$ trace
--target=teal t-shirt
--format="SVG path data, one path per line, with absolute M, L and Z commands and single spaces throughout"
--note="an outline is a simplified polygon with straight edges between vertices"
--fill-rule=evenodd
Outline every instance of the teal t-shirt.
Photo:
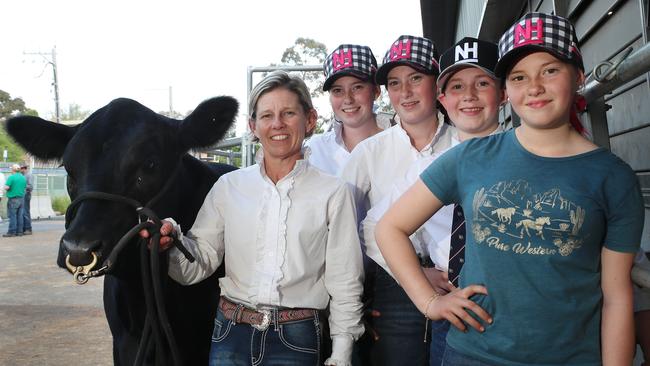
M 513 130 L 505 133 L 468 141 L 454 148 L 435 161 L 422 173 L 421 178 L 437 198 L 445 204 L 461 203 L 467 223 L 465 265 L 461 272 L 461 286 L 480 284 L 487 286 L 488 296 L 476 295 L 471 299 L 493 316 L 494 321 L 483 334 L 473 330 L 463 333 L 452 326 L 446 342 L 455 350 L 468 356 L 494 365 L 601 365 L 600 326 L 602 299 L 600 279 L 600 257 L 602 246 L 615 251 L 635 253 L 639 248 L 644 216 L 644 208 L 637 177 L 627 164 L 604 148 L 570 157 L 547 158 L 534 155 L 521 147 Z
M 5 181 L 5 185 L 11 187 L 7 192 L 6 196 L 9 198 L 22 197 L 25 195 L 25 191 L 27 182 L 23 174 L 18 172 L 13 174 Z

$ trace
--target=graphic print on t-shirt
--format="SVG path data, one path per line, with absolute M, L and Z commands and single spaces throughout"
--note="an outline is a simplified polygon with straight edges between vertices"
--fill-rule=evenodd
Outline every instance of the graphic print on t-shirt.
M 501 181 L 488 188 L 484 187 L 476 191 L 473 199 L 472 232 L 476 243 L 499 251 L 530 255 L 556 255 L 567 256 L 581 247 L 584 237 L 580 236 L 580 230 L 585 220 L 585 210 L 563 196 L 560 189 L 554 188 L 538 192 L 524 179 L 514 181 Z

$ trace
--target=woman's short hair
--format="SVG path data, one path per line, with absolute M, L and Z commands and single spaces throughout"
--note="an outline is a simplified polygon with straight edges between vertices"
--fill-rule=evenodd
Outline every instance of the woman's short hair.
M 256 115 L 256 107 L 260 97 L 266 93 L 279 88 L 284 88 L 297 95 L 304 112 L 307 116 L 314 109 L 309 89 L 301 78 L 281 70 L 277 70 L 272 72 L 262 79 L 251 91 L 249 95 L 248 102 L 249 118 L 255 121 Z M 315 129 L 306 132 L 306 137 L 310 137 L 313 133 Z M 253 135 L 253 141 L 258 141 Z
M 284 88 L 292 92 L 297 95 L 305 113 L 309 113 L 313 109 L 313 105 L 308 87 L 300 77 L 293 75 L 281 70 L 277 70 L 270 73 L 254 87 L 250 93 L 248 106 L 250 118 L 256 119 L 256 111 L 255 111 L 259 98 L 266 93 L 279 88 Z

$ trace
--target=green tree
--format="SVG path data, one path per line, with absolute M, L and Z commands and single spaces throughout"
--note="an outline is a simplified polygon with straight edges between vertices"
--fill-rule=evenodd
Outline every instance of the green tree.
M 328 53 L 326 46 L 322 43 L 309 38 L 298 37 L 292 46 L 286 49 L 282 54 L 281 63 L 284 65 L 322 65 Z M 311 92 L 312 97 L 318 97 L 323 95 L 322 87 L 324 82 L 324 76 L 322 70 L 317 71 L 311 71 L 301 72 L 301 76 L 309 88 Z
M 37 111 L 26 107 L 25 102 L 20 98 L 12 98 L 10 94 L 0 89 L 0 122 L 4 123 L 8 118 L 20 115 L 29 115 L 38 116 Z M 25 160 L 26 155 L 25 151 L 21 148 L 9 137 L 4 128 L 0 129 L 0 154 L 7 150 L 8 154 L 7 161 L 19 162 Z
M 24 101 L 20 98 L 12 98 L 9 93 L 2 90 L 0 90 L 0 120 L 5 121 L 7 118 L 21 114 L 25 114 L 29 115 L 38 116 L 37 111 L 27 108 Z
M 88 110 L 83 110 L 79 104 L 73 103 L 68 106 L 67 111 L 63 111 L 61 116 L 61 120 L 66 121 L 81 121 L 87 118 L 92 112 Z

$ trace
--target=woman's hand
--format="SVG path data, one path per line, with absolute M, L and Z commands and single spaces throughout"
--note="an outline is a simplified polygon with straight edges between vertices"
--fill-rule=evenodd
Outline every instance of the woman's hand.
M 446 295 L 437 297 L 423 306 L 428 307 L 423 311 L 429 319 L 436 320 L 446 319 L 454 326 L 463 332 L 467 332 L 466 324 L 474 328 L 482 333 L 485 329 L 482 324 L 467 311 L 471 310 L 482 322 L 492 324 L 492 318 L 487 312 L 469 298 L 475 294 L 482 294 L 487 295 L 487 290 L 484 286 L 476 285 L 472 285 L 461 289 L 456 289 Z
M 160 229 L 161 238 L 160 239 L 160 245 L 159 247 L 161 252 L 170 248 L 173 244 L 175 233 L 172 223 L 165 220 L 161 220 L 162 225 Z M 139 232 L 140 237 L 146 239 L 150 239 L 150 235 L 148 230 L 144 229 Z M 151 250 L 151 240 L 149 240 L 148 246 Z

